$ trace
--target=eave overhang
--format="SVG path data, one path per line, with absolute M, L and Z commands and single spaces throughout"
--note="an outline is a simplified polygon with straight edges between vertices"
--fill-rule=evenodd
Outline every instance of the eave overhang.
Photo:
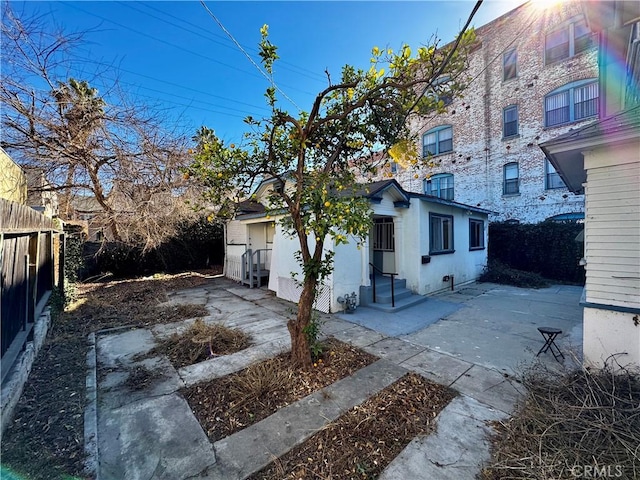
M 559 174 L 567 186 L 573 193 L 584 194 L 584 184 L 586 180 L 586 172 L 584 166 L 584 153 L 605 146 L 610 147 L 636 141 L 640 135 L 640 106 L 595 122 L 591 124 L 559 136 L 554 139 L 538 144 L 544 154 Z

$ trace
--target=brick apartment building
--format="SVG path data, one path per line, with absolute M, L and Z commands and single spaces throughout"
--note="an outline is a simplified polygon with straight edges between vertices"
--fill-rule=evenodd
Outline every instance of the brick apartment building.
M 491 220 L 498 221 L 507 220 L 534 223 L 550 218 L 571 218 L 584 214 L 584 197 L 569 191 L 537 145 L 598 118 L 598 90 L 597 41 L 586 23 L 581 2 L 573 1 L 542 9 L 533 2 L 526 3 L 476 30 L 478 46 L 470 55 L 468 72 L 473 80 L 461 99 L 454 100 L 448 107 L 447 113 L 423 119 L 411 125 L 420 138 L 420 150 L 426 157 L 430 152 L 435 166 L 423 170 L 417 179 L 414 171 L 405 171 L 397 165 L 396 179 L 406 190 L 425 193 L 494 211 Z

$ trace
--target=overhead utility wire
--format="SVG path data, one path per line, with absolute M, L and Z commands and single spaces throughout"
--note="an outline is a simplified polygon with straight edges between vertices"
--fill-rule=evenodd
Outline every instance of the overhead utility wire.
M 472 20 L 479 8 L 483 2 L 483 0 L 478 0 L 475 5 L 463 28 L 457 37 L 454 44 L 453 48 L 449 52 L 443 63 L 440 66 L 436 73 L 433 77 L 437 79 L 443 72 L 446 67 L 451 60 L 457 49 L 461 41 L 463 36 L 470 24 Z M 429 88 L 425 88 L 418 97 L 413 104 L 408 110 L 405 116 L 405 121 L 410 113 L 424 96 Z
M 179 106 L 185 107 L 191 109 L 202 110 L 211 113 L 223 115 L 243 119 L 247 116 L 226 112 L 227 111 L 212 110 L 208 107 L 201 107 L 196 105 L 183 103 L 165 99 L 160 99 L 156 97 L 138 93 L 137 95 L 143 97 L 164 102 L 173 104 Z M 204 102 L 198 102 L 199 105 Z M 225 106 L 221 108 L 226 108 Z
M 229 37 L 240 50 L 247 58 L 270 83 L 273 87 L 279 91 L 284 97 L 299 110 L 302 110 L 285 92 L 276 85 L 272 77 L 263 71 L 261 67 L 256 63 L 237 41 L 233 36 L 224 26 L 207 6 L 204 0 L 200 0 L 201 4 L 218 25 Z
M 235 47 L 226 43 L 216 40 L 212 37 L 222 38 L 228 40 L 224 36 L 215 34 L 194 23 L 171 15 L 148 4 L 143 4 L 144 7 L 151 10 L 170 17 L 175 21 L 176 20 L 208 33 L 205 35 L 196 31 L 177 24 L 172 21 L 145 12 L 139 8 L 132 5 L 133 2 L 116 2 L 121 5 L 157 19 L 174 27 L 193 34 L 224 47 L 235 50 Z M 280 59 L 279 63 L 281 68 L 288 70 L 298 75 L 304 76 L 312 80 L 322 82 L 326 80 L 325 76 L 286 61 Z M 244 46 L 245 50 L 257 52 L 255 48 Z
M 260 78 L 260 76 L 250 71 L 242 69 L 220 61 L 213 58 L 188 49 L 176 44 L 167 41 L 128 26 L 111 19 L 89 11 L 77 6 L 72 2 L 67 4 L 68 6 L 87 14 L 103 20 L 142 36 L 158 42 L 186 52 L 209 61 L 243 73 L 250 76 Z M 286 86 L 289 88 L 299 91 L 308 95 L 312 95 L 311 93 L 292 86 Z
M 116 68 L 120 71 L 138 76 L 176 87 L 186 90 L 220 99 L 234 102 L 240 105 L 243 105 L 264 110 L 269 110 L 267 107 L 255 105 L 230 98 L 213 94 L 186 86 L 173 82 L 161 79 L 148 75 L 137 72 L 120 67 L 113 67 L 113 65 L 108 63 L 95 61 L 94 59 L 78 57 L 78 59 L 84 62 L 104 66 Z
M 509 49 L 524 32 L 530 30 L 532 26 L 536 19 L 536 14 L 532 13 L 530 16 L 530 23 L 524 26 L 504 48 L 500 51 L 469 81 L 466 88 L 468 89 L 470 85 L 474 83 L 489 67 Z M 422 125 L 417 129 L 419 130 L 423 128 L 438 115 L 436 113 L 428 118 L 424 119 L 421 123 Z M 564 76 L 570 76 L 568 74 Z

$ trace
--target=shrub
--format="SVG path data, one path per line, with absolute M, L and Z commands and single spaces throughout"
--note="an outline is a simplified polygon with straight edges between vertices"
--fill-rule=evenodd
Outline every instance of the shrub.
M 96 244 L 88 244 L 89 249 L 94 245 L 95 257 L 93 270 L 86 275 L 94 275 L 101 272 L 109 272 L 118 278 L 126 278 L 162 272 L 173 273 L 196 268 L 205 268 L 211 265 L 221 265 L 224 261 L 223 227 L 221 223 L 210 222 L 205 218 L 192 222 L 185 222 L 179 228 L 178 234 L 164 242 L 155 249 L 144 251 L 142 247 L 112 242 L 100 245 Z
M 538 224 L 521 224 L 491 223 L 489 227 L 489 240 L 488 256 L 490 261 L 498 261 L 512 268 L 529 272 L 534 272 L 546 278 L 571 283 L 584 284 L 585 278 L 585 269 L 578 264 L 583 255 L 583 243 L 575 241 L 576 236 L 583 230 L 584 225 L 573 222 L 562 222 L 546 221 Z
M 64 258 L 64 277 L 63 281 L 64 287 L 64 291 L 60 297 L 54 299 L 54 309 L 58 312 L 63 310 L 65 305 L 73 301 L 77 298 L 77 292 L 76 285 L 80 279 L 85 265 L 83 254 L 83 250 L 85 242 L 84 235 L 80 232 L 72 231 L 65 231 Z
M 549 282 L 539 275 L 535 273 L 514 269 L 498 261 L 490 261 L 479 278 L 479 282 L 489 282 L 510 285 L 523 288 L 544 288 L 549 286 Z

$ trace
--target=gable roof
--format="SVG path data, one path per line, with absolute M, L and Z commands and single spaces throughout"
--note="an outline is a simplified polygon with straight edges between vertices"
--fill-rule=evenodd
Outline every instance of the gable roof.
M 354 196 L 359 196 L 371 199 L 373 201 L 378 201 L 382 199 L 382 195 L 386 192 L 390 192 L 395 201 L 405 202 L 409 203 L 409 195 L 400 185 L 395 179 L 390 179 L 364 184 L 358 184 L 359 186 L 353 193 Z M 348 191 L 341 194 L 344 195 L 348 195 Z
M 365 184 L 358 184 L 359 186 L 351 192 L 346 191 L 334 192 L 341 196 L 353 195 L 354 196 L 361 196 L 369 199 L 375 204 L 381 200 L 384 193 L 390 193 L 396 206 L 409 207 L 411 198 L 415 198 L 425 202 L 443 205 L 470 211 L 481 214 L 489 214 L 494 213 L 493 211 L 429 195 L 405 191 L 395 179 L 388 179 Z M 257 218 L 266 215 L 266 207 L 261 203 L 254 200 L 246 200 L 236 204 L 236 217 L 240 219 Z
M 266 210 L 264 205 L 260 203 L 253 200 L 246 200 L 236 204 L 236 211 L 238 215 L 256 214 L 265 213 Z

